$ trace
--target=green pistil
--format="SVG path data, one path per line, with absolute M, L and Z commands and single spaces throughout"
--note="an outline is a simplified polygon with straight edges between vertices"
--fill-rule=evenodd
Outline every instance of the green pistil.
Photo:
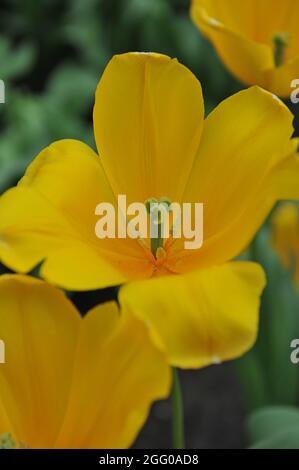
M 150 215 L 151 211 L 151 205 L 154 204 L 158 203 L 159 202 L 158 199 L 154 198 L 148 198 L 144 203 L 145 206 L 148 214 Z
M 289 46 L 290 40 L 290 34 L 287 32 L 279 32 L 274 35 L 272 39 L 274 46 L 274 59 L 276 67 L 278 67 L 282 65 L 284 61 L 285 51 L 285 49 Z
M 0 449 L 12 449 L 15 447 L 15 443 L 12 437 L 11 433 L 8 432 L 0 436 Z
M 171 204 L 171 200 L 166 197 L 161 197 L 159 200 L 155 198 L 151 198 L 147 199 L 144 203 L 146 207 L 147 212 L 151 218 L 151 224 L 157 225 L 157 237 L 151 238 L 151 250 L 152 254 L 156 257 L 157 252 L 158 248 L 163 248 L 163 237 L 162 231 L 163 227 L 162 223 L 163 221 L 161 217 L 161 213 L 156 207 L 156 205 L 161 205 L 165 206 L 167 210 Z

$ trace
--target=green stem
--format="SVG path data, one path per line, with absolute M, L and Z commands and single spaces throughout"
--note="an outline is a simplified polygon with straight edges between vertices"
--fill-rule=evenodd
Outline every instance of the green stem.
M 173 448 L 176 449 L 185 449 L 184 434 L 184 416 L 182 395 L 181 390 L 179 378 L 177 370 L 173 367 L 173 383 L 171 396 L 172 404 L 172 426 Z

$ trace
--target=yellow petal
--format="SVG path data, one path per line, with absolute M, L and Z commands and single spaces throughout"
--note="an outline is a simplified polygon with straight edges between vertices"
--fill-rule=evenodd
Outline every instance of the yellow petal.
M 94 129 L 98 150 L 104 167 L 116 194 L 126 194 L 129 202 L 136 201 L 143 202 L 150 197 L 160 197 L 165 196 L 175 201 L 180 200 L 200 139 L 203 120 L 204 108 L 200 83 L 190 71 L 174 59 L 161 55 L 149 53 L 130 53 L 113 57 L 106 69 L 97 88 L 94 112 Z
M 10 431 L 17 445 L 32 448 L 47 448 L 58 447 L 75 448 L 124 447 L 130 445 L 143 425 L 152 402 L 157 399 L 167 397 L 170 385 L 170 371 L 164 356 L 151 342 L 147 328 L 141 321 L 129 315 L 120 315 L 115 303 L 109 303 L 96 308 L 83 319 L 63 293 L 46 283 L 24 276 L 9 275 L 0 277 L 0 336 L 5 344 L 5 364 L 0 364 L 0 435 Z
M 247 351 L 254 343 L 257 331 L 260 296 L 265 284 L 264 273 L 259 265 L 247 262 L 234 262 L 203 270 L 196 271 L 183 275 L 158 278 L 149 281 L 132 283 L 122 288 L 120 292 L 120 302 L 124 311 L 130 310 L 139 317 L 144 319 L 152 330 L 153 337 L 159 347 L 164 347 L 170 363 L 175 366 L 186 368 L 203 367 L 213 363 L 235 358 Z
M 150 274 L 150 267 L 143 250 L 135 240 L 127 239 L 109 239 L 99 240 L 94 233 L 97 220 L 95 209 L 100 202 L 107 202 L 115 205 L 115 198 L 104 173 L 98 156 L 83 143 L 72 140 L 63 140 L 55 143 L 43 150 L 28 168 L 19 185 L 2 196 L 0 200 L 0 257 L 3 263 L 19 272 L 28 272 L 39 263 L 46 260 L 41 272 L 53 282 L 70 289 L 90 289 L 115 285 L 131 278 L 141 278 Z
M 71 383 L 74 354 L 80 322 L 80 316 L 72 305 L 61 292 L 46 284 L 28 277 L 18 276 L 0 276 L 0 336 L 5 344 L 5 364 L 0 364 L 0 435 L 6 432 L 11 432 L 15 441 L 29 447 L 40 448 L 52 447 L 62 423 L 68 399 L 69 389 Z
M 95 308 L 84 319 L 76 356 L 72 390 L 69 405 L 64 424 L 56 444 L 57 447 L 85 448 L 122 448 L 130 446 L 147 417 L 152 400 L 164 398 L 168 395 L 170 384 L 170 372 L 163 354 L 156 349 L 150 339 L 148 330 L 140 320 L 129 315 L 119 315 L 116 304 L 108 303 Z
M 50 252 L 62 246 L 64 240 L 71 236 L 72 230 L 69 225 L 57 210 L 53 207 L 41 196 L 28 187 L 17 187 L 9 190 L 1 196 L 0 203 L 0 252 L 1 262 L 11 268 L 20 272 L 26 272 L 31 270 Z
M 282 32 L 289 31 L 291 34 L 291 39 L 290 46 L 292 50 L 298 48 L 297 38 L 298 34 L 296 17 L 299 10 L 299 6 L 297 0 L 284 0 L 283 2 L 279 0 L 248 0 L 241 2 L 238 0 L 208 0 L 192 0 L 192 9 L 196 11 L 201 21 L 201 15 L 207 18 L 217 20 L 222 23 L 229 29 L 251 39 L 256 42 L 271 45 L 274 32 Z M 210 25 L 213 26 L 213 21 L 209 21 Z
M 296 143 L 290 140 L 293 131 L 292 122 L 292 115 L 279 99 L 257 87 L 252 87 L 233 96 L 222 102 L 206 119 L 200 147 L 184 197 L 188 201 L 204 203 L 204 243 L 202 248 L 196 252 L 187 249 L 182 256 L 188 258 L 188 263 L 183 259 L 181 270 L 188 270 L 190 262 L 193 266 L 207 266 L 228 260 L 239 254 L 247 245 L 279 197 L 283 196 L 283 188 L 287 185 L 286 174 L 274 171 L 276 167 L 280 166 L 290 151 L 294 152 Z M 174 257 L 178 255 L 174 246 Z

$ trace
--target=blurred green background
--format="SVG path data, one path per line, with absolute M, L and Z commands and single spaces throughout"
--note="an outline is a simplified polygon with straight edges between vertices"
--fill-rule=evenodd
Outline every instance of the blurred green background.
M 224 68 L 211 46 L 193 25 L 189 16 L 190 0 L 2 0 L 0 10 L 0 79 L 4 80 L 6 88 L 6 104 L 0 104 L 0 193 L 17 182 L 27 165 L 41 149 L 55 140 L 63 138 L 76 138 L 94 146 L 91 118 L 95 88 L 106 64 L 113 54 L 131 51 L 156 51 L 176 57 L 196 74 L 202 84 L 207 114 L 224 98 L 243 88 Z M 187 446 L 197 448 L 242 447 L 251 445 L 273 447 L 299 445 L 298 390 L 299 367 L 290 362 L 290 341 L 299 337 L 299 307 L 298 294 L 289 275 L 281 267 L 269 244 L 269 228 L 266 223 L 245 256 L 262 263 L 267 273 L 268 285 L 262 302 L 260 335 L 256 347 L 243 358 L 235 363 L 212 367 L 202 371 L 181 373 L 185 400 Z M 150 419 L 135 446 L 142 447 L 170 447 L 169 423 L 171 418 L 169 402 L 155 405 Z M 76 300 L 84 310 L 91 297 L 87 294 Z

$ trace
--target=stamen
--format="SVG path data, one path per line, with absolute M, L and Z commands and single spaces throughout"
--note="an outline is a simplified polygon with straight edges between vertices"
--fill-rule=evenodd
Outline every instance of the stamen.
M 164 210 L 168 211 L 171 204 L 171 200 L 166 197 L 161 197 L 159 200 L 155 198 L 148 198 L 144 203 L 146 207 L 147 213 L 150 215 L 151 231 L 153 233 L 157 236 L 151 236 L 151 251 L 157 260 L 162 252 L 159 251 L 161 248 L 164 252 L 163 247 L 164 240 L 163 237 L 163 210 L 161 210 L 161 205 Z
M 142 238 L 138 238 L 137 241 L 141 247 L 145 249 L 146 251 L 149 247 L 148 244 L 146 240 Z
M 282 65 L 285 59 L 285 49 L 289 46 L 290 42 L 290 34 L 287 32 L 279 32 L 275 33 L 272 39 L 274 46 L 274 59 L 276 67 L 278 67 Z
M 11 449 L 15 448 L 15 442 L 12 438 L 12 436 L 10 432 L 8 432 L 6 433 L 1 435 L 0 438 L 0 449 Z

